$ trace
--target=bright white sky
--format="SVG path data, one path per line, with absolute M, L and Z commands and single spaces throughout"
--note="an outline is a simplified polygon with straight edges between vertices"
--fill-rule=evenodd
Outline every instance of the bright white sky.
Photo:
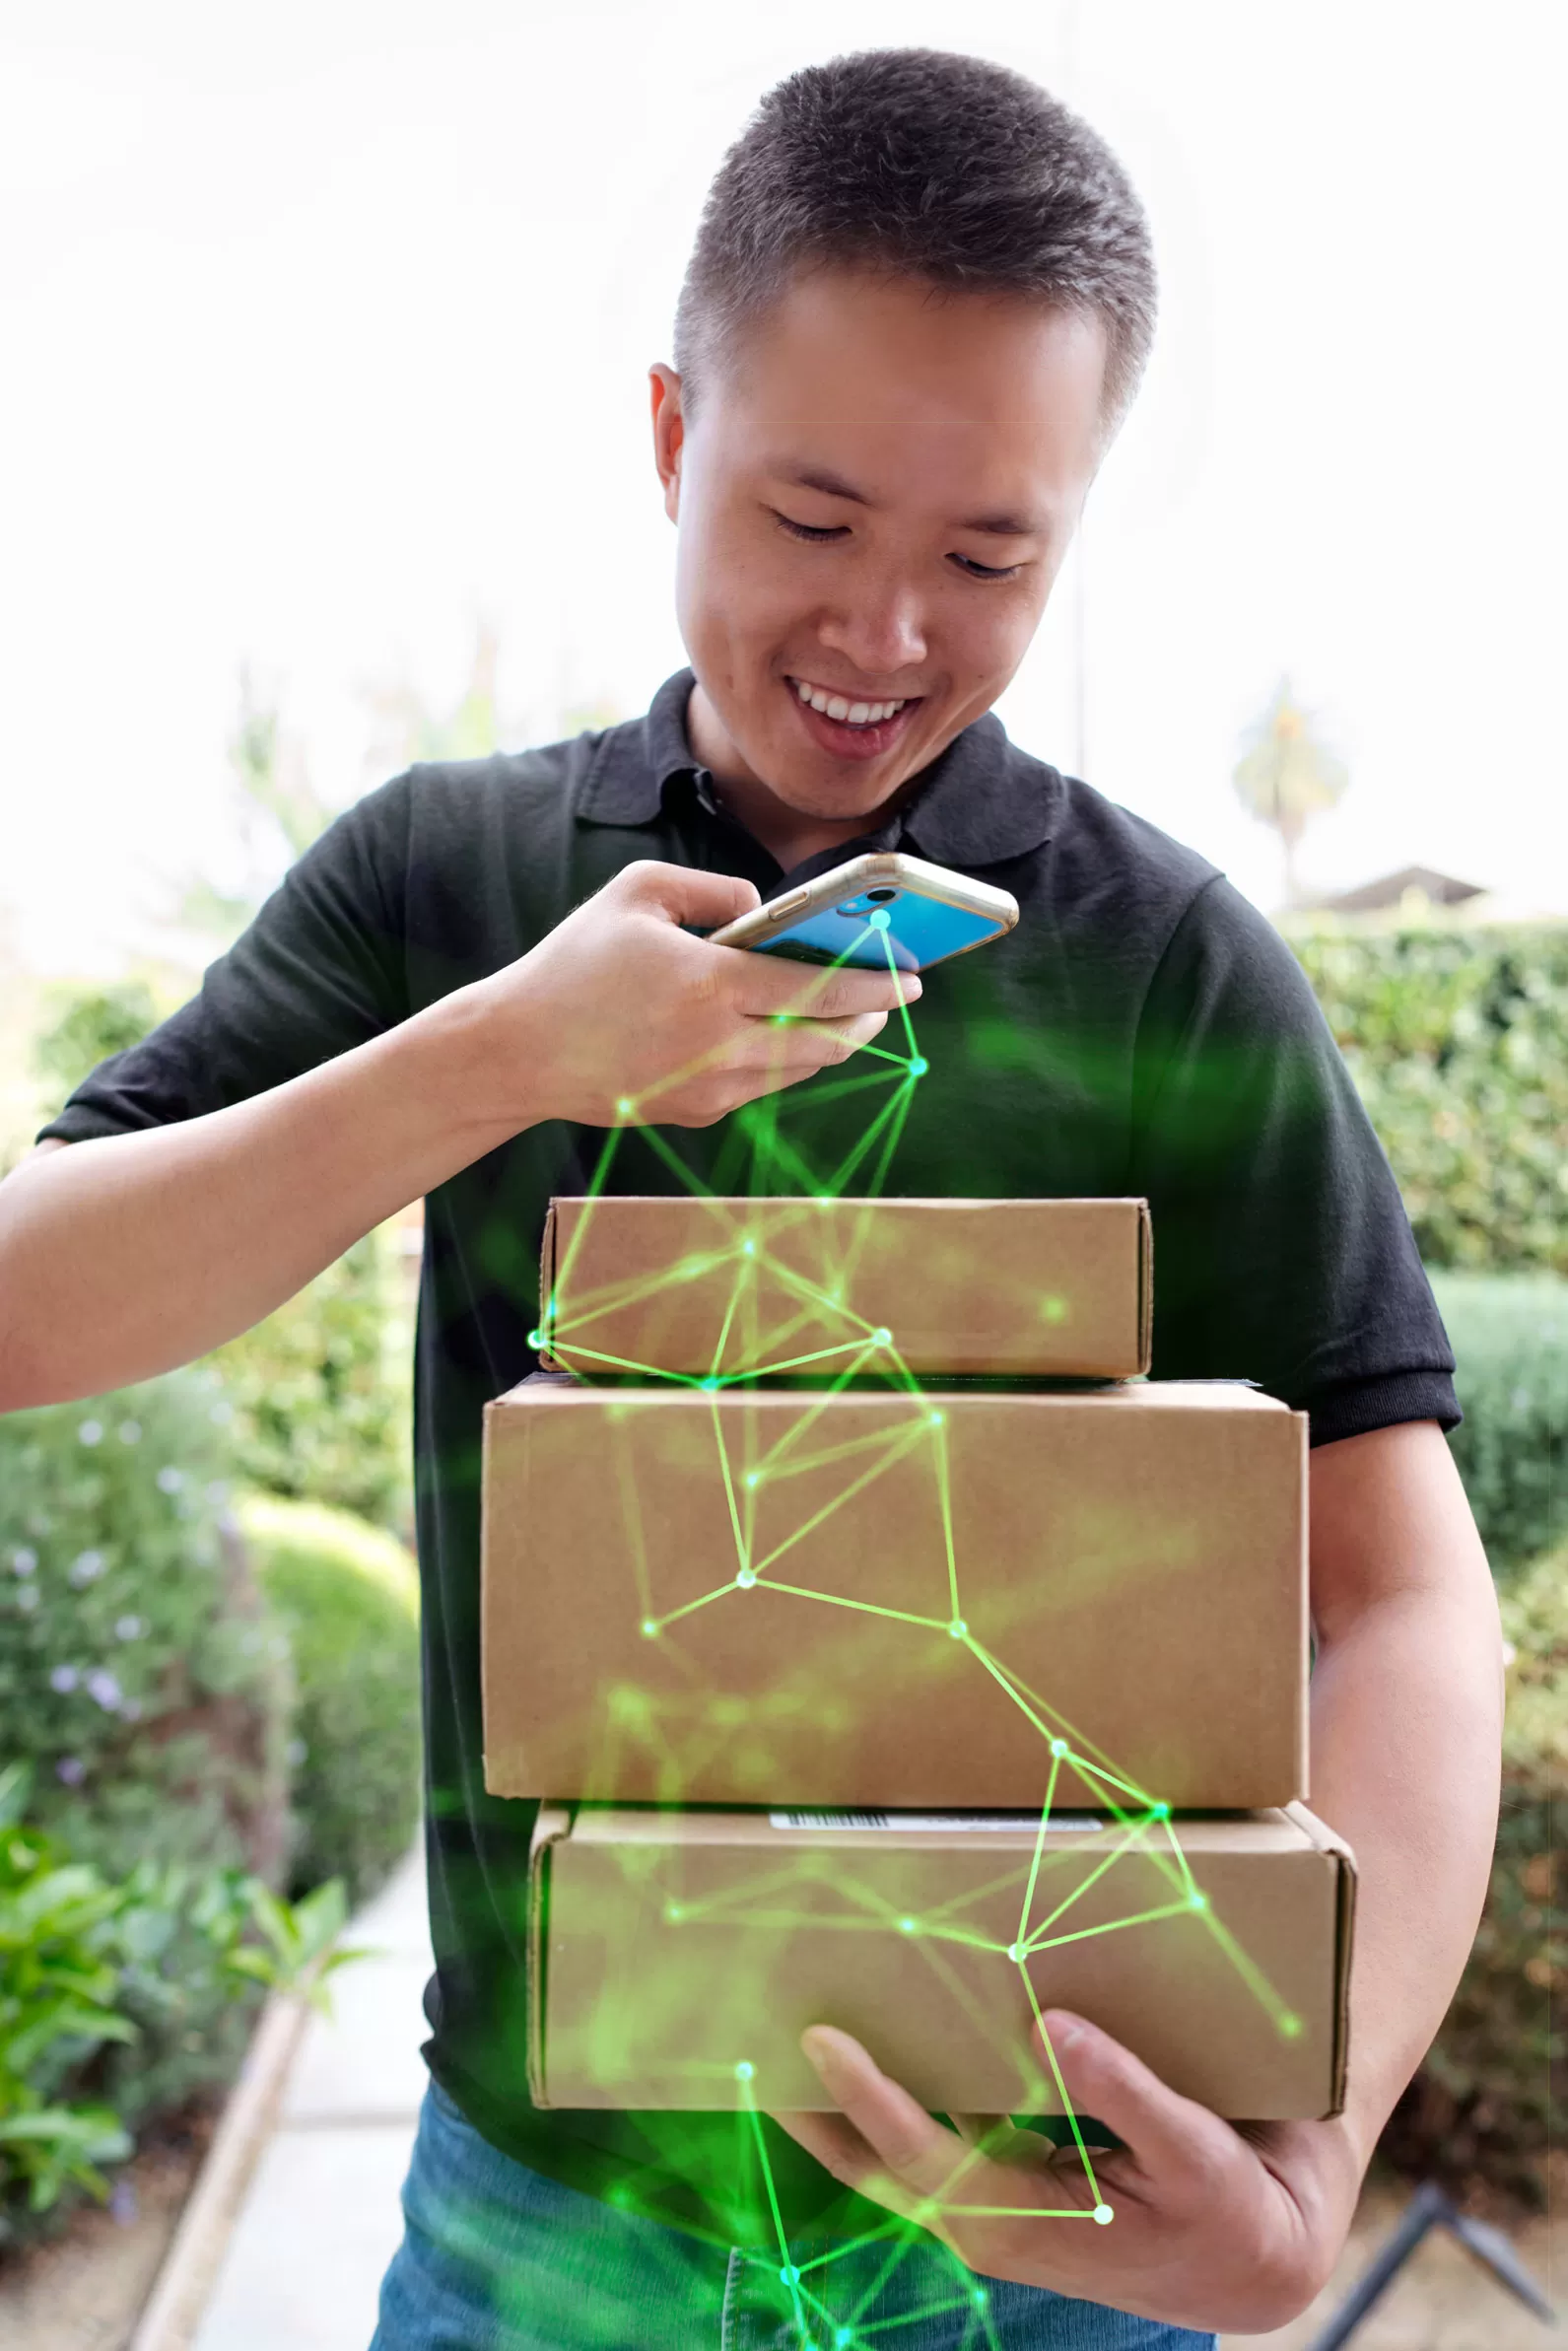
M 982 51 L 1036 74 L 1092 118 L 1121 152 L 1151 210 L 1165 288 L 1162 330 L 1146 388 L 1090 503 L 1084 589 L 1085 696 L 1071 690 L 1077 582 L 1067 578 L 1002 713 L 1017 737 L 1205 851 L 1265 905 L 1278 895 L 1277 848 L 1236 805 L 1229 781 L 1238 733 L 1286 671 L 1351 766 L 1350 795 L 1307 839 L 1306 877 L 1329 887 L 1419 860 L 1547 906 L 1568 907 L 1561 716 L 1560 132 L 1564 16 L 1553 0 L 797 0 L 787 11 L 687 0 L 479 0 L 17 6 L 0 7 L 0 448 L 6 472 L 0 551 L 0 919 L 34 969 L 108 968 L 189 866 L 220 870 L 231 840 L 226 754 L 241 661 L 279 682 L 321 789 L 344 800 L 368 785 L 366 688 L 404 676 L 438 707 L 457 698 L 480 616 L 499 629 L 511 740 L 548 736 L 566 710 L 606 702 L 631 716 L 682 657 L 668 605 L 672 548 L 648 454 L 645 367 L 668 352 L 669 313 L 707 179 L 758 95 L 785 70 L 848 47 L 918 41 Z

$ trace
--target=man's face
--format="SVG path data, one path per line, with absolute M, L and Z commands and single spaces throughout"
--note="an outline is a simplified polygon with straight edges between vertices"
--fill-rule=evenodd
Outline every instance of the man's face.
M 1030 302 L 935 293 L 917 281 L 828 270 L 801 277 L 705 383 L 695 419 L 681 416 L 679 378 L 653 371 L 655 445 L 669 513 L 679 525 L 676 612 L 701 694 L 705 755 L 720 779 L 757 782 L 800 814 L 845 821 L 876 810 L 1003 692 L 1035 632 L 1101 454 L 1104 336 L 1098 321 Z

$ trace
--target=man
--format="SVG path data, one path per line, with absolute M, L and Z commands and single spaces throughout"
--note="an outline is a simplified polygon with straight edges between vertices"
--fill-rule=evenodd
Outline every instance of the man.
M 1488 1572 L 1442 1435 L 1457 1419 L 1448 1349 L 1391 1176 L 1297 966 L 1273 933 L 1201 858 L 1009 745 L 989 711 L 1030 642 L 1153 330 L 1153 268 L 1138 203 L 1101 141 L 1029 82 L 975 59 L 894 50 L 810 68 L 772 92 L 716 179 L 680 304 L 675 365 L 652 370 L 654 456 L 678 538 L 678 615 L 691 661 L 641 722 L 540 752 L 411 772 L 354 807 L 304 860 L 188 1007 L 88 1080 L 0 1194 L 1 1406 L 102 1390 L 187 1360 L 258 1319 L 410 1197 L 428 1198 L 415 1406 L 434 1926 L 432 2091 L 405 2197 L 409 2231 L 383 2290 L 379 2348 L 800 2342 L 849 2343 L 897 2325 L 907 2351 L 951 2344 L 1158 2346 L 1279 2325 L 1307 2305 L 1337 2257 L 1376 2134 L 1441 2020 L 1477 1921 L 1495 1822 L 1501 1651 Z M 939 2213 L 956 2172 L 966 2206 L 1060 2205 L 1065 2187 L 1041 2140 L 933 2120 L 827 2020 L 806 2040 L 839 2111 L 791 2118 L 770 2138 L 788 2247 L 833 2250 L 802 2304 L 765 2245 L 727 2239 L 733 2125 L 534 2110 L 523 2075 L 521 1888 L 532 1808 L 484 1795 L 477 1707 L 478 1455 L 482 1405 L 532 1367 L 536 1244 L 548 1194 L 575 1192 L 633 1100 L 713 1171 L 737 1107 L 842 1060 L 876 1034 L 898 1000 L 892 976 L 808 973 L 699 935 L 867 846 L 902 846 L 1011 889 L 1023 912 L 1011 936 L 929 976 L 920 1017 L 925 1058 L 893 1181 L 911 1195 L 1147 1193 L 1160 1248 L 1155 1376 L 1249 1376 L 1311 1416 L 1315 1804 L 1358 1852 L 1361 1888 L 1349 2102 L 1337 2120 L 1238 2129 L 1174 2095 L 1089 2022 L 1047 2017 L 1073 2104 L 1121 2143 L 1098 2167 L 1114 2227 Z M 613 1165 L 618 1189 L 669 1190 L 664 1158 L 632 1127 Z M 915 2252 L 889 2257 L 886 2210 L 930 2222 Z

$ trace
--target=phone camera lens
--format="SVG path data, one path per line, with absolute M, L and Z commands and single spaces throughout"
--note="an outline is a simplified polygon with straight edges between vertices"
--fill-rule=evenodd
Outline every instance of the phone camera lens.
M 886 903 L 895 899 L 899 894 L 895 888 L 873 888 L 866 892 L 867 902 L 874 904 Z

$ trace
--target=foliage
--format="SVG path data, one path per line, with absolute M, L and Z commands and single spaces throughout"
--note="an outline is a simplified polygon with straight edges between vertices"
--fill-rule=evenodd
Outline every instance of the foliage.
M 142 1864 L 155 1872 L 281 1874 L 287 1837 L 287 1744 L 291 1695 L 286 1641 L 267 1622 L 226 1510 L 229 1406 L 210 1372 L 187 1371 L 83 1404 L 45 1408 L 0 1418 L 0 1710 L 10 1759 L 37 1766 L 34 1813 L 40 1829 L 67 1837 L 76 1860 L 124 1881 Z M 149 1967 L 129 1976 L 126 2001 L 140 2039 L 106 2060 L 124 2110 L 172 2105 L 230 2072 L 242 2035 L 204 1929 L 192 1924 L 178 1883 L 163 1880 L 167 1928 L 144 1922 Z
M 417 1572 L 400 1543 L 345 1513 L 255 1496 L 241 1507 L 240 1523 L 270 1606 L 289 1636 L 299 1692 L 295 1756 L 295 1806 L 298 1831 L 291 1880 L 299 1888 L 340 1875 L 358 1901 L 374 1891 L 403 1854 L 415 1832 L 420 1807 L 420 1694 Z
M 291 1993 L 325 2008 L 327 1976 L 362 1954 L 336 1947 L 347 1911 L 342 1882 L 323 1886 L 299 1906 L 283 1902 L 259 1881 L 236 1871 L 200 1874 L 144 1861 L 119 1884 L 74 1859 L 60 1841 L 26 1822 L 34 1768 L 17 1763 L 0 1771 L 0 2246 L 26 2228 L 18 2207 L 33 2215 L 48 2210 L 71 2188 L 103 2193 L 102 2166 L 131 2153 L 130 2123 L 148 2109 L 147 2074 L 130 2063 L 147 2030 L 137 2015 L 181 1998 L 183 1986 L 168 1972 L 170 1958 L 194 1936 L 207 1950 L 210 1971 L 241 2023 L 247 2023 L 258 1986 Z
M 1536 2203 L 1544 2193 L 1543 2158 L 1568 2129 L 1568 2036 L 1559 2006 L 1568 1966 L 1568 1859 L 1553 1832 L 1553 1799 L 1568 1761 L 1568 1546 L 1543 1556 L 1502 1598 L 1504 1632 L 1512 1647 L 1501 1820 L 1487 1906 L 1464 1978 L 1427 2063 L 1394 2117 L 1384 2145 L 1401 2167 L 1466 2185 L 1483 2182 Z
M 54 1084 L 62 1101 L 104 1060 L 139 1043 L 159 1021 L 160 1007 L 151 985 L 142 977 L 101 987 L 54 986 L 45 1002 L 52 1016 L 34 1040 L 33 1056 L 36 1073 Z
M 1568 1272 L 1568 924 L 1483 928 L 1359 930 L 1336 924 L 1292 932 L 1291 938 L 1341 1047 L 1399 1181 L 1423 1256 L 1429 1266 Z
M 1568 1532 L 1568 1481 L 1563 1478 L 1564 1440 L 1568 1425 L 1568 1283 L 1554 1277 L 1452 1274 L 1434 1276 L 1434 1288 L 1459 1363 L 1456 1384 L 1466 1418 L 1450 1441 L 1494 1570 L 1505 1578 Z
M 396 1530 L 410 1517 L 410 1333 L 396 1302 L 396 1273 L 389 1236 L 376 1230 L 358 1243 L 300 1294 L 211 1357 L 234 1409 L 235 1470 L 240 1482 L 283 1496 L 336 1506 Z

